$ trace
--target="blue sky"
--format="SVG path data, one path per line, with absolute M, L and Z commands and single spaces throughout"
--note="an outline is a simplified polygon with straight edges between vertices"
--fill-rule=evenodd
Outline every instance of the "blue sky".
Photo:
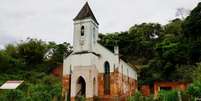
M 72 43 L 73 35 L 73 19 L 82 7 L 87 0 L 0 0 L 0 48 L 2 48 L 5 44 L 18 42 L 20 40 L 24 40 L 28 37 L 34 38 L 38 38 L 47 41 L 54 41 L 58 43 L 61 43 L 65 41 Z M 177 8 L 183 8 L 191 10 L 197 5 L 200 0 L 88 0 L 91 7 L 97 19 L 100 24 L 99 28 L 99 32 L 104 33 L 116 32 L 121 31 L 125 31 L 131 26 L 135 24 L 139 24 L 143 22 L 157 22 L 163 24 L 165 24 L 172 19 L 176 18 L 175 14 Z

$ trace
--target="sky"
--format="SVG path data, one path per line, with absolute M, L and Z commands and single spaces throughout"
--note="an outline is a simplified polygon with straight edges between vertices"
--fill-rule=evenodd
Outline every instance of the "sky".
M 20 40 L 24 40 L 28 37 L 41 39 L 45 41 L 54 41 L 58 43 L 67 42 L 72 43 L 73 39 L 73 19 L 77 14 L 85 3 L 87 0 L 0 0 L 0 49 L 2 49 L 6 44 L 19 42 Z M 90 6 L 99 23 L 99 33 L 107 33 L 124 31 L 128 30 L 131 26 L 145 22 L 154 22 L 162 24 L 165 24 L 176 17 L 176 10 L 179 8 L 184 8 L 190 10 L 192 10 L 201 0 L 88 0 Z

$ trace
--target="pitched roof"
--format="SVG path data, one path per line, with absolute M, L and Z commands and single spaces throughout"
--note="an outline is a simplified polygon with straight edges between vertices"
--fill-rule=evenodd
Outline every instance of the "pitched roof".
M 73 20 L 75 21 L 76 20 L 81 20 L 89 17 L 94 20 L 97 24 L 99 24 L 96 19 L 87 1 L 85 4 L 78 14 Z

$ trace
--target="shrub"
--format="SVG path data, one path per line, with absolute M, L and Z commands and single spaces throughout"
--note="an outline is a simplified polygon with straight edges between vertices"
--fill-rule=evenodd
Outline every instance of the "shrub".
M 159 93 L 159 97 L 158 95 L 160 101 L 179 101 L 179 99 L 178 92 L 175 90 L 165 91 L 161 90 Z
M 142 95 L 140 92 L 136 92 L 134 96 L 130 96 L 128 99 L 128 101 L 157 101 L 155 100 L 153 95 L 147 97 Z
M 18 90 L 5 90 L 7 91 L 3 91 L 0 93 L 4 93 L 0 95 L 0 101 L 24 101 L 24 93 L 22 91 Z
M 75 99 L 75 101 L 85 101 L 87 99 L 83 96 L 77 96 Z
M 189 86 L 188 90 L 187 90 L 189 94 L 190 94 L 194 97 L 201 97 L 201 81 L 196 81 L 191 85 Z
M 128 101 L 143 101 L 143 97 L 141 93 L 140 92 L 136 92 L 134 96 L 130 96 L 128 99 Z

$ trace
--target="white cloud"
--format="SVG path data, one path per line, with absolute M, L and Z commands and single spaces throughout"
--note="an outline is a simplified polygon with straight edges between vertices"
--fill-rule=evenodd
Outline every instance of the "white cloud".
M 85 0 L 25 0 L 0 0 L 0 45 L 10 42 L 14 42 L 17 40 L 22 40 L 28 37 L 39 38 L 48 41 L 64 42 L 65 41 L 72 43 L 73 33 L 73 22 L 72 20 L 80 10 L 84 4 Z M 100 24 L 100 32 L 104 33 L 109 32 L 125 31 L 132 25 L 144 22 L 158 22 L 164 24 L 175 17 L 175 13 L 177 8 L 183 7 L 184 8 L 191 9 L 195 7 L 200 0 L 93 0 L 89 0 L 90 4 L 95 15 Z

